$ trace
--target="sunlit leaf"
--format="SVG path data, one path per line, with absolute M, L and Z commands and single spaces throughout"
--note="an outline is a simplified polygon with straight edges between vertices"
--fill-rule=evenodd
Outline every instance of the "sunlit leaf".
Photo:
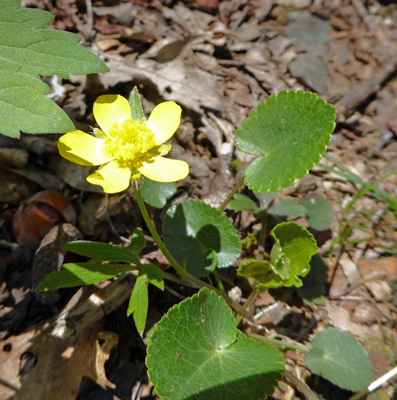
M 64 78 L 68 78 L 69 74 L 84 74 L 109 71 L 101 59 L 82 46 L 77 45 L 81 39 L 75 34 L 69 32 L 44 29 L 53 19 L 53 15 L 49 12 L 37 9 L 20 8 L 20 0 L 1 0 L 0 5 L 0 113 L 0 133 L 17 138 L 21 131 L 32 133 L 64 133 L 74 129 L 74 125 L 67 115 L 52 101 L 44 96 L 51 91 L 49 87 L 38 79 L 42 76 L 58 75 Z
M 262 102 L 242 123 L 242 127 L 236 131 L 236 145 L 240 151 L 259 156 L 245 171 L 245 183 L 255 192 L 277 191 L 282 187 L 292 186 L 296 179 L 303 177 L 320 159 L 330 141 L 331 135 L 334 129 L 336 112 L 334 107 L 310 92 L 296 91 L 283 91 L 276 95 L 271 95 L 266 102 Z
M 103 264 L 81 263 L 70 263 L 63 265 L 64 270 L 53 272 L 38 286 L 37 291 L 44 291 L 53 290 L 66 287 L 71 287 L 83 285 L 88 285 L 104 281 L 134 269 L 132 266 L 124 264 Z
M 223 299 L 208 289 L 202 289 L 199 293 L 175 306 L 162 318 L 154 332 L 148 347 L 147 358 L 148 373 L 156 388 L 157 394 L 166 400 L 217 400 L 221 399 L 236 400 L 252 400 L 263 399 L 272 393 L 283 371 L 284 360 L 280 353 L 270 346 L 261 344 L 248 338 L 241 332 L 236 329 L 232 312 Z

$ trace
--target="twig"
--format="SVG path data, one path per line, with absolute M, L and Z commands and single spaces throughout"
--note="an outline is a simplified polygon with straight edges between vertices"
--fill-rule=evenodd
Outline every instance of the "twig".
M 289 385 L 293 386 L 295 388 L 304 395 L 307 400 L 319 400 L 319 399 L 306 383 L 302 381 L 297 377 L 291 373 L 287 371 L 284 371 L 283 375 Z
M 349 398 L 349 400 L 357 400 L 376 390 L 388 381 L 397 375 L 397 366 L 393 368 L 393 369 L 382 376 L 369 385 L 366 389 L 356 394 Z

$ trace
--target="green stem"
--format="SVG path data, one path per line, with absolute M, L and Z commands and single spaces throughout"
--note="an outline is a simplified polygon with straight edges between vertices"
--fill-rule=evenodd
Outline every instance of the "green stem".
M 229 194 L 225 201 L 224 201 L 218 209 L 220 210 L 218 211 L 224 211 L 224 210 L 229 202 L 231 201 L 233 197 L 239 189 L 244 183 L 245 177 L 243 176 L 240 180 L 235 186 Z
M 268 344 L 279 349 L 284 350 L 282 349 L 296 350 L 305 353 L 309 352 L 309 350 L 306 346 L 299 344 L 295 344 L 286 342 L 276 339 L 266 337 L 258 334 L 252 333 L 247 333 L 247 337 L 248 336 L 254 339 L 263 343 Z
M 172 266 L 183 279 L 192 282 L 196 287 L 201 288 L 205 287 L 216 292 L 218 295 L 223 297 L 229 306 L 242 315 L 242 316 L 250 321 L 254 321 L 252 317 L 243 307 L 243 306 L 232 299 L 224 292 L 202 281 L 189 273 L 178 263 L 168 250 L 157 232 L 146 209 L 142 196 L 141 191 L 137 186 L 134 180 L 133 187 L 137 202 L 143 218 L 153 238 L 161 251 Z
M 216 268 L 215 268 L 213 272 L 214 277 L 216 281 L 218 288 L 224 292 L 225 292 L 225 289 L 221 280 L 218 272 Z

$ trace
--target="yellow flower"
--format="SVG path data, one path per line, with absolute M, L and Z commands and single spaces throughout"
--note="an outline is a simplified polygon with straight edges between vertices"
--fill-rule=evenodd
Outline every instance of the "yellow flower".
M 86 179 L 89 183 L 102 186 L 105 193 L 115 193 L 120 192 L 128 188 L 131 179 L 137 179 L 142 175 L 152 180 L 160 182 L 171 182 L 180 180 L 185 178 L 190 170 L 187 162 L 160 157 L 169 153 L 172 145 L 162 145 L 175 133 L 180 123 L 181 109 L 175 102 L 164 102 L 155 107 L 148 120 L 133 120 L 131 116 L 131 110 L 128 100 L 119 95 L 102 95 L 95 101 L 93 109 L 94 116 L 101 129 L 94 129 L 95 137 L 79 130 L 72 131 L 59 138 L 58 147 L 61 156 L 74 163 L 86 166 L 102 166 Z

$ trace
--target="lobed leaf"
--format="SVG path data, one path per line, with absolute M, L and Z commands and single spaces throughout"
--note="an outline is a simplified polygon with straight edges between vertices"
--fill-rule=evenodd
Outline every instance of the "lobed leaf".
M 263 399 L 272 393 L 284 368 L 284 359 L 276 349 L 248 338 L 241 332 L 236 329 L 232 312 L 223 299 L 208 289 L 202 289 L 199 293 L 175 306 L 162 318 L 154 332 L 148 347 L 146 362 L 150 379 L 155 384 L 157 394 L 167 400 L 176 400 L 193 399 L 197 400 L 240 399 L 250 400 Z
M 138 228 L 134 234 L 128 247 L 124 247 L 117 245 L 105 243 L 85 241 L 75 241 L 64 244 L 64 248 L 67 250 L 86 257 L 90 257 L 92 262 L 108 261 L 113 262 L 139 263 L 139 253 L 145 246 L 145 241 L 142 230 Z
M 284 222 L 276 226 L 272 231 L 275 242 L 270 254 L 271 264 L 274 273 L 283 280 L 283 286 L 290 286 L 294 285 L 298 287 L 303 284 L 298 276 L 304 276 L 310 271 L 310 267 L 309 263 L 311 258 L 317 251 L 317 244 L 313 235 L 302 226 L 294 222 Z
M 146 323 L 148 308 L 148 283 L 151 283 L 163 291 L 164 287 L 164 283 L 161 270 L 153 264 L 141 264 L 141 270 L 138 276 L 131 295 L 127 312 L 128 316 L 133 313 L 134 322 L 139 333 L 142 336 Z
M 80 38 L 72 33 L 53 30 L 43 28 L 52 21 L 53 15 L 49 12 L 37 9 L 20 8 L 20 0 L 1 0 L 0 5 L 0 112 L 2 116 L 0 120 L 0 132 L 11 137 L 19 137 L 21 131 L 33 133 L 64 133 L 74 129 L 74 125 L 67 115 L 53 102 L 44 96 L 50 91 L 49 87 L 39 80 L 40 76 L 58 75 L 66 79 L 70 74 L 84 74 L 109 71 L 101 59 L 82 46 L 78 45 Z
M 64 270 L 53 272 L 44 280 L 40 284 L 37 289 L 37 291 L 44 291 L 53 290 L 61 288 L 78 286 L 83 285 L 89 285 L 107 280 L 126 272 L 130 271 L 135 268 L 133 266 L 122 264 L 103 264 L 81 263 L 71 263 L 63 265 Z
M 258 108 L 250 113 L 249 117 L 244 120 L 241 128 L 236 131 L 236 145 L 240 151 L 259 156 L 245 171 L 245 183 L 255 192 L 277 191 L 282 187 L 286 187 L 293 184 L 297 178 L 302 178 L 320 159 L 330 141 L 335 125 L 336 112 L 334 107 L 310 92 L 296 91 L 283 91 L 276 95 L 271 95 L 266 101 L 259 104 Z
M 270 262 L 266 261 L 246 260 L 238 269 L 237 274 L 241 276 L 254 278 L 260 282 L 257 288 L 259 292 L 269 287 L 274 288 L 295 286 L 299 287 L 303 284 L 299 277 L 303 277 L 310 271 L 310 267 L 309 263 L 311 258 L 317 251 L 317 245 L 313 235 L 300 225 L 294 222 L 285 222 L 278 225 L 271 231 L 275 241 L 270 254 Z

